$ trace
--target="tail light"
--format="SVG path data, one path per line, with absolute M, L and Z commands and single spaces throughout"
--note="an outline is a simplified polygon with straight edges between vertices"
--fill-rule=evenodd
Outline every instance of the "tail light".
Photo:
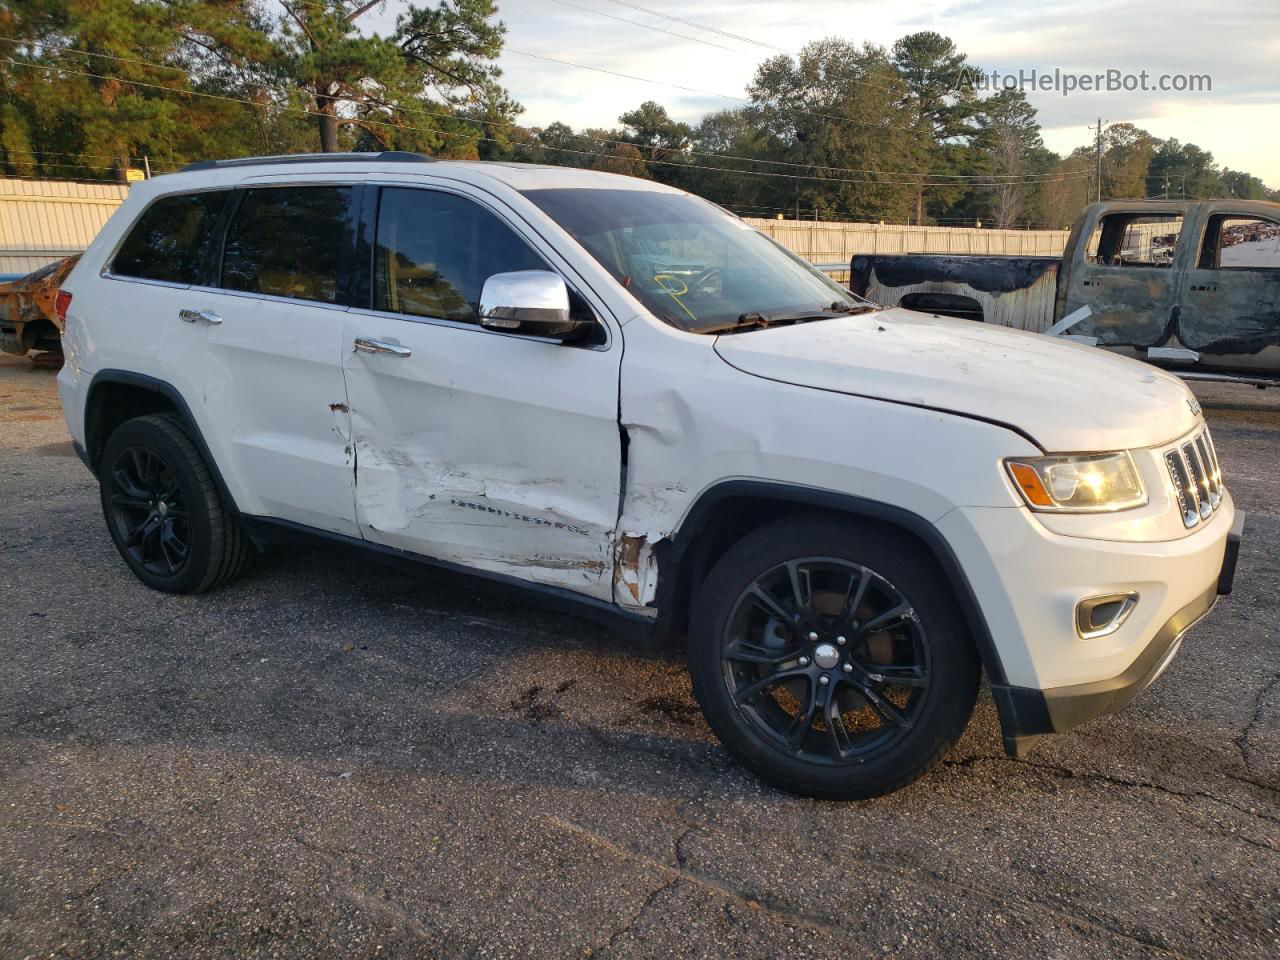
M 67 311 L 72 299 L 72 294 L 68 291 L 60 289 L 57 294 L 55 300 L 55 311 L 59 319 L 65 328 L 67 318 Z

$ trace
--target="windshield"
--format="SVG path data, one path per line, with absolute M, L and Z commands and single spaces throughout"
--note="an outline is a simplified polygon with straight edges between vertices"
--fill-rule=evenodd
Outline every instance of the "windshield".
M 737 218 L 705 200 L 685 194 L 623 189 L 572 188 L 528 190 L 524 194 L 579 242 L 584 248 L 651 312 L 672 325 L 695 333 L 821 318 L 869 308 L 868 302 L 854 296 L 816 269 Z

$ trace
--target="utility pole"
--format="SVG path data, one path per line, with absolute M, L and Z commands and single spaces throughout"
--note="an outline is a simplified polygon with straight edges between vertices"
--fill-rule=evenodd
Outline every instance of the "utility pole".
M 1096 180 L 1095 195 L 1096 202 L 1101 202 L 1102 162 L 1102 121 L 1099 116 L 1097 123 L 1095 141 L 1095 176 Z

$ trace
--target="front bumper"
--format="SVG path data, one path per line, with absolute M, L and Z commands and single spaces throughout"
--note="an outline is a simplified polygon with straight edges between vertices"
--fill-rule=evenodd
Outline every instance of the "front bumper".
M 1001 720 L 1005 750 L 1010 757 L 1024 756 L 1035 740 L 1044 735 L 1064 732 L 1091 719 L 1120 710 L 1159 677 L 1178 652 L 1183 634 L 1212 610 L 1219 596 L 1229 594 L 1232 590 L 1245 516 L 1242 511 L 1237 511 L 1226 540 L 1222 564 L 1217 579 L 1200 595 L 1177 611 L 1154 635 L 1147 645 L 1126 669 L 1117 675 L 1089 682 L 1042 689 L 994 683 L 992 688 Z

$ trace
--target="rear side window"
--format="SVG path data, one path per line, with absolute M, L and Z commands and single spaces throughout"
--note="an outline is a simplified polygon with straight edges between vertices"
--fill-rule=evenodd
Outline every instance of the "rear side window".
M 1180 214 L 1160 215 L 1141 215 L 1132 213 L 1118 212 L 1101 216 L 1087 243 L 1086 256 L 1089 261 L 1098 265 L 1146 268 L 1170 267 L 1184 222 Z
M 257 188 L 246 191 L 229 227 L 224 249 L 220 286 L 226 289 L 326 303 L 338 303 L 338 278 L 342 262 L 348 254 L 352 187 L 318 187 Z
M 397 313 L 477 323 L 480 294 L 485 280 L 494 273 L 548 269 L 546 262 L 500 219 L 471 200 L 452 194 L 422 189 L 383 188 L 380 199 L 375 260 L 375 308 Z
M 231 195 L 229 190 L 164 197 L 149 206 L 131 229 L 111 265 L 111 272 L 116 275 L 185 284 L 199 284 L 219 217 Z
M 1255 217 L 1220 215 L 1211 217 L 1207 226 L 1198 265 L 1200 269 L 1251 269 L 1280 270 L 1280 223 Z

